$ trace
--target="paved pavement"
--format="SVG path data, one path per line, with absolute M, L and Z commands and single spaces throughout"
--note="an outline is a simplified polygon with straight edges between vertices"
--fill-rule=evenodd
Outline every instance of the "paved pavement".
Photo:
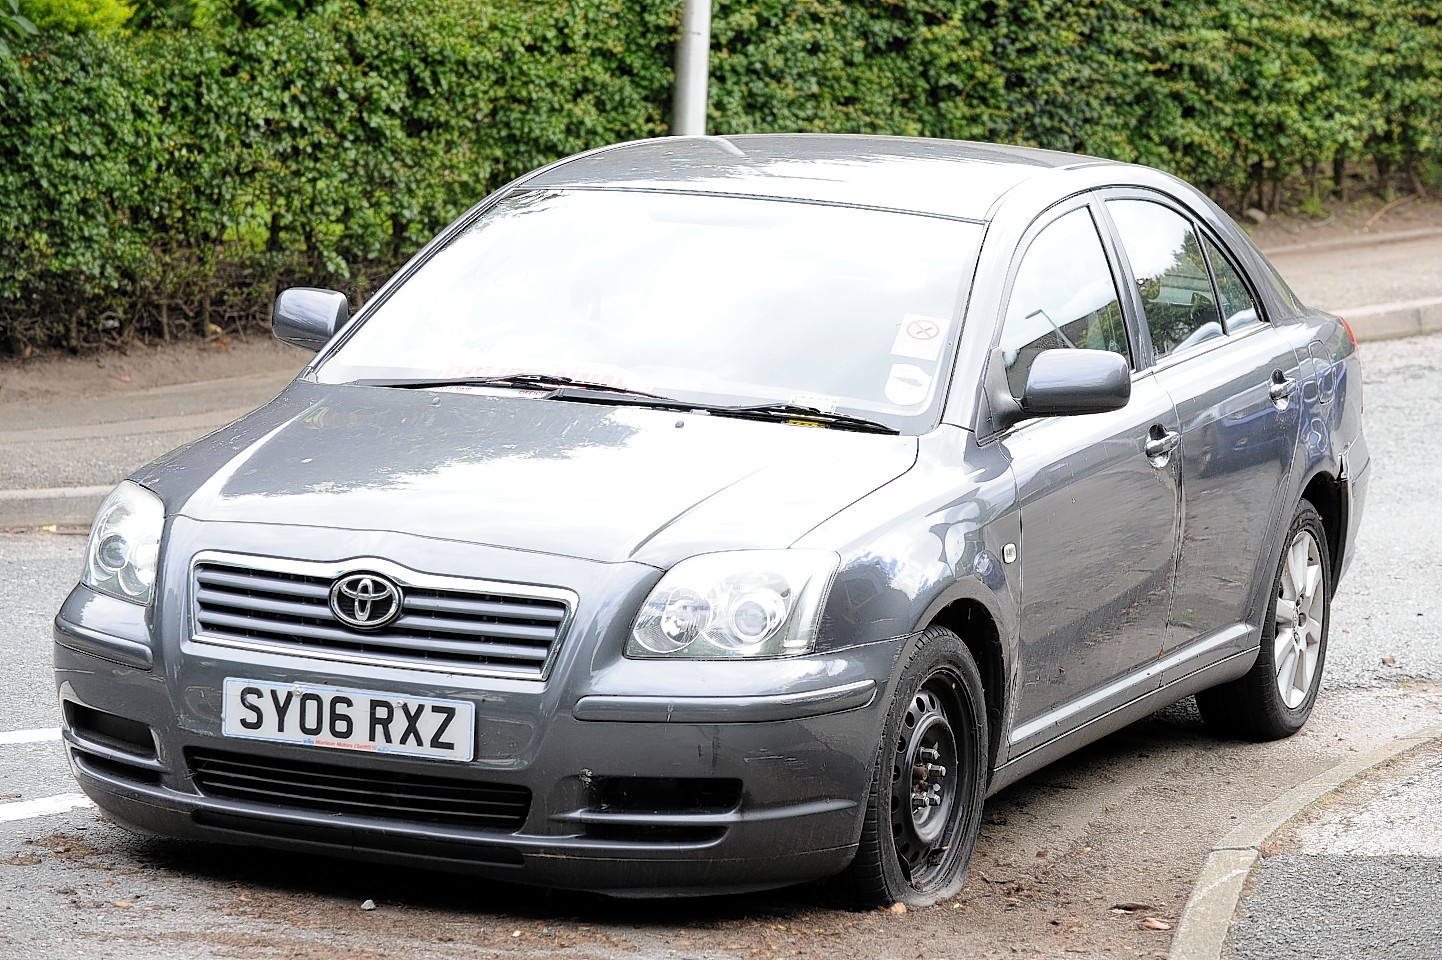
M 1273 841 L 1253 878 L 1253 893 L 1243 901 L 1229 939 L 1227 957 L 1243 960 L 1431 960 L 1442 950 L 1442 917 L 1438 900 L 1442 893 L 1442 834 L 1436 814 L 1442 807 L 1442 742 L 1434 738 L 1363 776 L 1305 812 Z
M 1442 934 L 1437 891 L 1442 888 L 1442 827 L 1434 813 L 1442 802 L 1442 761 L 1434 730 L 1403 737 L 1392 747 L 1310 781 L 1263 810 L 1218 845 L 1184 915 L 1172 947 L 1171 960 L 1358 957 L 1433 957 Z M 79 401 L 8 412 L 0 421 L 0 529 L 87 525 L 103 494 L 135 467 L 180 444 L 222 426 L 274 396 L 290 380 L 287 374 L 265 374 L 142 390 L 106 401 L 103 408 Z M 1420 231 L 1357 242 L 1298 245 L 1272 251 L 1273 261 L 1303 299 L 1348 318 L 1359 340 L 1383 340 L 1442 330 L 1442 231 Z M 1431 897 L 1416 897 L 1418 889 L 1435 891 Z

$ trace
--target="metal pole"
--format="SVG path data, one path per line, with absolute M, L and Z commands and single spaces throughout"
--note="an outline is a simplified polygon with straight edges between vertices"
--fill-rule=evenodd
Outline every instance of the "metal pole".
M 677 44 L 672 133 L 678 135 L 704 135 L 706 131 L 706 118 L 711 20 L 711 0 L 686 0 L 680 37 Z

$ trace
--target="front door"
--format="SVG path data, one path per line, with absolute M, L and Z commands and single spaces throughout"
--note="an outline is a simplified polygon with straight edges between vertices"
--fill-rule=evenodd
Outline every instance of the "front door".
M 1012 755 L 1039 745 L 1137 694 L 1138 670 L 1155 663 L 1165 635 L 1179 524 L 1179 468 L 1170 448 L 1179 427 L 1170 397 L 1149 373 L 1134 374 L 1131 399 L 1121 410 L 1084 416 L 1046 417 L 1024 421 L 999 440 L 1012 460 L 1021 526 L 1021 673 L 1015 698 Z M 1122 312 L 1117 286 L 1090 207 L 1082 204 L 1052 220 L 1027 244 L 1015 276 L 999 343 L 1013 394 L 1020 395 L 1032 360 L 1042 350 L 1068 347 L 1113 350 L 1134 361 L 1137 355 Z

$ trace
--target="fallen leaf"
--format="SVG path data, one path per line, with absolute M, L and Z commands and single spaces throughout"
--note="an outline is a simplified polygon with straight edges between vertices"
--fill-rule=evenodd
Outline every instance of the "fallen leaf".
M 898 915 L 908 913 L 908 908 L 904 903 L 896 902 L 891 905 L 890 912 Z
M 1148 917 L 1140 922 L 1140 929 L 1159 931 L 1169 931 L 1173 928 L 1170 923 L 1159 918 L 1153 917 Z
M 1125 901 L 1114 904 L 1114 909 L 1127 912 L 1134 912 L 1151 909 L 1153 905 L 1146 903 L 1131 901 Z

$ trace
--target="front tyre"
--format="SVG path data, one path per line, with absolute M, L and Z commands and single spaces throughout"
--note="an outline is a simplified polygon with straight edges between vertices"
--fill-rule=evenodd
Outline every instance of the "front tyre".
M 855 860 L 838 879 L 846 897 L 868 906 L 897 902 L 916 907 L 927 906 L 954 894 L 962 886 L 980 827 L 989 755 L 984 691 L 977 666 L 965 644 L 950 630 L 933 626 L 920 637 L 903 670 L 887 718 L 876 760 L 860 844 Z
M 1289 528 L 1263 626 L 1259 655 L 1251 671 L 1242 678 L 1198 694 L 1197 701 L 1204 720 L 1218 732 L 1259 741 L 1280 739 L 1296 733 L 1308 719 L 1318 693 L 1325 660 L 1331 596 L 1331 567 L 1326 535 L 1319 515 L 1309 502 L 1303 499 Z

